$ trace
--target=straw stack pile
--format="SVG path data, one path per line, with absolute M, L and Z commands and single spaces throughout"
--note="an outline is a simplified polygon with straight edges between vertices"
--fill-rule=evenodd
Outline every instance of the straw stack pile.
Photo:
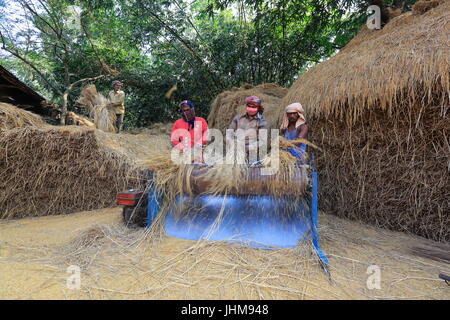
M 381 30 L 369 30 L 364 26 L 358 35 L 334 57 L 317 65 L 299 78 L 282 101 L 284 105 L 298 101 L 304 105 L 314 141 L 323 149 L 319 161 L 321 208 L 342 216 L 360 220 L 391 229 L 410 232 L 438 241 L 450 241 L 450 177 L 449 173 L 450 153 L 450 123 L 449 119 L 450 77 L 450 48 L 448 44 L 448 22 L 450 18 L 450 1 L 446 0 L 425 12 L 408 12 L 393 19 Z
M 3 177 L 0 182 L 0 219 L 61 214 L 107 207 L 114 205 L 116 192 L 135 186 L 139 186 L 139 171 L 135 169 L 130 159 L 121 153 L 110 150 L 100 146 L 94 130 L 88 130 L 80 127 L 48 128 L 27 127 L 7 130 L 0 130 L 0 176 Z
M 81 95 L 77 102 L 86 108 L 90 115 L 94 120 L 95 126 L 99 129 L 106 132 L 116 132 L 115 121 L 116 123 L 116 117 L 115 113 L 112 109 L 108 107 L 109 103 L 108 101 L 101 93 L 97 92 L 95 85 L 89 85 L 82 89 Z

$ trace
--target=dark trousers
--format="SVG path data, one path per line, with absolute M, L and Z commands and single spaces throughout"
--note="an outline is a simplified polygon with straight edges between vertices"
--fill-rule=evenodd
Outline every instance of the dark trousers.
M 116 125 L 117 133 L 118 133 L 122 130 L 122 126 L 124 117 L 124 114 L 116 114 Z

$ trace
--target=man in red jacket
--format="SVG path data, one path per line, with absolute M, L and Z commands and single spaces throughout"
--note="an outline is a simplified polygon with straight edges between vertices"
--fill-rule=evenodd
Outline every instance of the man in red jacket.
M 206 120 L 203 118 L 195 116 L 195 108 L 193 103 L 188 100 L 183 100 L 179 106 L 179 110 L 183 117 L 175 122 L 172 129 L 171 138 L 172 146 L 183 152 L 190 151 L 195 146 L 204 146 L 208 141 L 208 126 Z

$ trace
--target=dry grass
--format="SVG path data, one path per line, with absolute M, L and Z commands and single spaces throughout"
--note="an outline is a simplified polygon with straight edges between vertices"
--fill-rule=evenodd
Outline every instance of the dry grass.
M 271 83 L 254 86 L 247 85 L 240 88 L 234 88 L 228 91 L 223 92 L 216 97 L 212 103 L 210 113 L 208 117 L 208 123 L 210 128 L 215 128 L 225 132 L 234 116 L 245 113 L 245 98 L 248 96 L 255 95 L 263 100 L 263 106 L 265 107 L 264 116 L 268 122 L 270 127 L 277 128 L 277 123 L 281 100 L 287 92 L 287 89 L 278 86 L 278 85 Z
M 450 162 L 449 119 L 439 119 L 439 107 L 416 108 L 415 118 L 401 112 L 399 118 L 386 118 L 382 113 L 375 110 L 366 114 L 366 119 L 350 128 L 340 121 L 316 120 L 310 123 L 316 129 L 313 139 L 325 151 L 318 154 L 318 168 L 320 175 L 320 200 L 321 208 L 347 218 L 363 221 L 385 228 L 417 234 L 438 241 L 450 241 L 450 198 L 448 166 Z
M 445 0 L 437 7 L 419 16 L 409 12 L 393 19 L 382 30 L 372 31 L 363 26 L 360 33 L 334 57 L 314 67 L 299 78 L 283 100 L 283 106 L 296 101 L 303 103 L 312 134 L 309 138 L 322 149 L 318 158 L 321 208 L 341 216 L 366 222 L 385 228 L 413 233 L 438 241 L 450 241 L 450 202 L 448 165 L 450 161 L 450 123 L 449 119 L 450 97 L 450 48 L 448 44 L 448 22 L 450 18 L 450 1 Z
M 439 261 L 450 264 L 450 245 L 443 244 L 429 243 L 418 243 L 418 244 L 410 248 L 410 252 L 415 255 L 428 258 L 437 261 Z
M 116 132 L 117 130 L 115 126 L 116 119 L 116 115 L 114 111 L 108 106 L 109 104 L 108 100 L 101 94 L 97 92 L 95 85 L 89 85 L 82 89 L 81 95 L 77 102 L 86 108 L 90 115 L 94 120 L 96 127 L 101 130 L 107 132 Z
M 254 189 L 262 190 L 274 196 L 281 196 L 291 189 L 293 184 L 297 187 L 296 192 L 297 196 L 302 196 L 308 182 L 308 172 L 309 168 L 306 166 L 299 166 L 296 162 L 296 158 L 285 150 L 293 144 L 282 140 L 279 160 L 277 160 L 279 168 L 273 175 L 264 176 L 259 169 L 252 170 L 246 165 L 230 164 L 220 164 L 199 169 L 191 165 L 177 164 L 172 161 L 169 149 L 164 151 L 158 150 L 148 154 L 148 158 L 138 162 L 139 165 L 156 172 L 156 178 L 155 183 L 157 188 L 169 202 L 173 201 L 176 196 L 185 193 L 191 195 L 195 193 L 195 186 L 200 183 L 204 185 L 202 193 L 208 194 L 221 195 L 228 194 L 239 193 L 240 191 Z M 263 168 L 268 168 L 273 165 L 270 153 L 266 158 L 262 160 Z M 260 176 L 258 186 L 252 186 L 255 175 Z
M 65 214 L 77 211 L 93 209 L 114 205 L 116 192 L 141 183 L 138 179 L 139 171 L 135 169 L 133 161 L 125 155 L 116 151 L 100 147 L 94 130 L 89 130 L 78 127 L 51 127 L 44 129 L 27 127 L 1 131 L 0 138 L 0 176 L 4 177 L 0 182 L 0 218 L 18 218 L 28 216 L 38 216 L 56 214 Z
M 95 127 L 95 124 L 89 120 L 84 117 L 73 112 L 68 112 L 66 115 L 65 125 L 75 125 L 80 126 Z
M 415 3 L 412 8 L 414 14 L 423 14 L 431 9 L 437 7 L 440 3 L 444 2 L 441 0 L 423 0 Z
M 79 225 L 81 216 L 75 215 L 65 218 L 66 233 L 58 234 L 66 239 L 49 247 L 47 238 L 43 243 L 31 241 L 29 224 L 39 224 L 43 221 L 25 221 L 24 229 L 27 233 L 21 235 L 15 243 L 11 237 L 1 244 L 10 251 L 2 260 L 3 264 L 25 262 L 34 270 L 45 265 L 47 278 L 40 291 L 33 293 L 29 298 L 36 298 L 45 290 L 50 297 L 93 299 L 332 299 L 449 299 L 448 286 L 436 276 L 440 273 L 449 273 L 448 264 L 418 257 L 410 253 L 410 247 L 426 241 L 431 248 L 434 243 L 419 238 L 369 227 L 328 215 L 320 214 L 320 226 L 321 244 L 330 260 L 331 280 L 321 270 L 316 257 L 305 242 L 292 249 L 272 250 L 253 249 L 222 242 L 195 242 L 160 236 L 149 230 L 130 230 L 118 225 L 93 225 L 82 230 L 74 231 Z M 82 283 L 80 291 L 68 290 L 64 286 L 67 277 L 66 268 L 70 265 L 81 266 Z M 367 288 L 368 268 L 371 264 L 379 266 L 381 271 L 381 290 L 371 290 Z M 3 290 L 5 298 L 30 296 L 30 278 L 21 286 L 15 285 L 15 291 Z M 46 217 L 44 229 L 48 234 L 52 234 L 52 220 L 59 217 Z M 4 226 L 9 235 L 14 229 L 14 225 Z M 111 209 L 111 215 L 119 215 L 119 209 Z M 88 218 L 93 213 L 85 213 Z
M 13 105 L 5 103 L 0 103 L 0 129 L 10 129 L 18 127 L 28 127 L 26 126 L 44 127 L 48 125 L 40 116 L 28 111 L 19 108 Z

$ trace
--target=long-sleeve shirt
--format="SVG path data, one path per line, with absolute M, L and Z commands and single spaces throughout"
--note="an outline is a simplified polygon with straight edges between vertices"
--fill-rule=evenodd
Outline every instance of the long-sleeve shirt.
M 229 128 L 234 130 L 241 129 L 246 131 L 251 130 L 255 130 L 255 135 L 249 134 L 245 142 L 246 149 L 257 148 L 258 142 L 258 135 L 260 129 L 269 129 L 267 120 L 262 116 L 258 113 L 255 117 L 250 117 L 246 114 L 236 115 L 231 122 Z
M 124 107 L 125 99 L 125 95 L 124 91 L 121 90 L 117 91 L 117 93 L 113 90 L 112 89 L 109 93 L 108 98 L 109 102 L 112 104 L 116 114 L 124 114 L 125 112 L 125 105 Z
M 203 146 L 208 142 L 208 125 L 205 119 L 199 117 L 195 117 L 194 127 L 189 128 L 189 123 L 183 119 L 180 119 L 175 122 L 172 129 L 171 137 L 171 141 L 172 145 L 180 150 L 184 150 L 186 148 L 192 148 L 196 142 L 197 143 Z

